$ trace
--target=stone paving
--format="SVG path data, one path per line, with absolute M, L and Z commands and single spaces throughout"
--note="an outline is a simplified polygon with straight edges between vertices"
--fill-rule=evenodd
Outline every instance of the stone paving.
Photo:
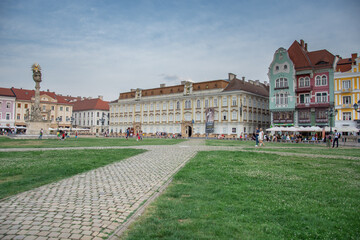
M 101 239 L 106 238 L 127 219 L 130 215 L 190 159 L 196 154 L 197 149 L 193 147 L 199 141 L 192 141 L 173 146 L 139 146 L 135 148 L 143 148 L 149 151 L 116 163 L 74 176 L 70 178 L 51 184 L 46 185 L 11 197 L 0 202 L 0 239 Z
M 50 184 L 10 197 L 0 202 L 0 239 L 99 239 L 107 238 L 123 226 L 130 216 L 145 202 L 150 198 L 190 159 L 199 151 L 218 150 L 243 150 L 238 147 L 224 147 L 204 146 L 204 140 L 191 140 L 172 146 L 147 146 L 113 147 L 107 148 L 140 148 L 145 149 L 149 151 L 116 163 L 115 163 Z M 25 151 L 53 150 L 55 149 L 26 149 Z M 24 149 L 5 149 L 3 151 L 24 151 Z M 278 153 L 282 155 L 295 155 L 291 153 Z M 88 147 L 85 149 L 97 149 L 98 147 Z M 56 149 L 60 151 L 71 148 Z

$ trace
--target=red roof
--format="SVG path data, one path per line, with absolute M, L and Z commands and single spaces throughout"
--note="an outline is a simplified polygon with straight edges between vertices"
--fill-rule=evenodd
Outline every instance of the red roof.
M 10 88 L 0 88 L 0 96 L 4 96 L 15 97 L 14 93 L 12 92 Z
M 75 103 L 74 104 L 73 111 L 77 111 L 94 110 L 102 110 L 109 111 L 109 102 L 101 100 L 100 98 L 95 98 L 97 99 L 87 99 L 80 101 L 73 102 Z
M 307 49 L 307 44 L 305 44 L 302 39 L 301 41 L 301 45 L 298 41 L 295 40 L 288 50 L 289 55 L 294 64 L 297 71 L 311 69 L 315 69 L 332 68 L 335 58 L 335 56 L 325 49 L 316 51 L 309 52 Z
M 11 88 L 12 91 L 15 95 L 18 101 L 19 100 L 24 100 L 31 101 L 32 98 L 35 97 L 35 90 L 21 89 L 15 88 Z M 55 92 L 45 91 L 40 91 L 40 95 L 46 95 L 52 98 L 57 100 L 57 103 L 66 104 L 71 104 L 63 97 L 59 95 L 55 95 L 57 94 Z
M 346 72 L 351 70 L 352 69 L 352 65 L 355 64 L 356 61 L 355 60 L 357 57 L 357 53 L 353 53 L 351 57 L 352 58 L 346 58 L 344 59 L 340 58 L 337 64 L 336 69 L 337 72 Z
M 249 92 L 267 97 L 269 96 L 269 86 L 267 86 L 264 84 L 259 82 L 253 81 L 253 83 L 245 81 L 246 80 L 240 80 L 236 78 L 232 80 L 231 80 L 227 87 L 223 90 L 224 92 L 229 91 L 243 90 L 244 91 Z

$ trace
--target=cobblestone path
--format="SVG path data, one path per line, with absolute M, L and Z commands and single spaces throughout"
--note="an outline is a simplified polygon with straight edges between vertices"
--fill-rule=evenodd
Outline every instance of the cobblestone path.
M 191 140 L 172 146 L 148 146 L 114 147 L 108 148 L 140 148 L 145 149 L 149 151 L 116 163 L 115 163 L 50 184 L 10 197 L 0 202 L 0 239 L 96 239 L 110 238 L 114 232 L 118 232 L 124 225 L 130 216 L 145 202 L 157 193 L 181 167 L 199 151 L 218 150 L 243 150 L 238 147 L 222 147 L 204 146 L 204 140 Z M 4 149 L 3 151 L 25 151 L 54 150 L 54 149 Z M 64 149 L 55 149 L 60 151 L 68 149 Z

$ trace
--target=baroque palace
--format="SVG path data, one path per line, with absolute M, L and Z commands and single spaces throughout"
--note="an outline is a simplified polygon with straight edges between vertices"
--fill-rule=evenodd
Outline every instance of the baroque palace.
M 240 80 L 236 76 L 230 72 L 228 80 L 217 80 L 194 83 L 190 81 L 183 81 L 180 85 L 168 86 L 161 84 L 159 88 L 147 89 L 133 89 L 129 92 L 120 93 L 119 99 L 110 103 L 110 124 L 109 129 L 111 135 L 125 135 L 126 130 L 129 129 L 135 134 L 140 132 L 147 136 L 154 135 L 159 132 L 169 134 L 180 134 L 184 137 L 205 137 L 208 132 L 208 137 L 216 137 L 220 135 L 224 135 L 224 137 L 239 137 L 254 132 L 257 127 L 267 128 L 270 124 L 270 116 L 268 106 L 269 89 L 268 84 L 250 80 L 246 81 L 244 77 Z M 206 131 L 206 124 L 209 120 L 209 113 L 210 111 L 213 125 L 210 131 Z

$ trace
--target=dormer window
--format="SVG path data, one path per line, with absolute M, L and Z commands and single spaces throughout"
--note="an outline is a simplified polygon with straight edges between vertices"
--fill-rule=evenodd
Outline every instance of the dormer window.
M 275 69 L 277 71 L 279 71 L 279 66 L 276 66 Z
M 288 66 L 287 68 L 287 65 L 284 65 L 284 70 L 287 70 Z

